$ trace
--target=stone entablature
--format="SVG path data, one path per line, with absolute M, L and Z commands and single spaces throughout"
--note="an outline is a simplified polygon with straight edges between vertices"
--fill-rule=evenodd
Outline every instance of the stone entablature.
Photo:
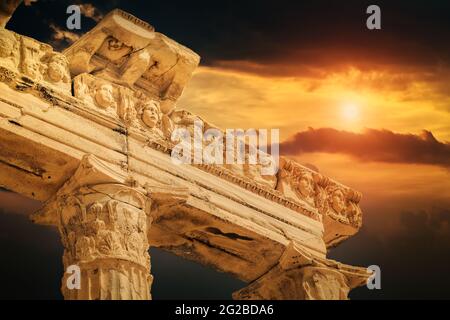
M 265 183 L 255 181 L 255 177 L 240 175 L 224 166 L 212 165 L 194 165 L 200 169 L 236 184 L 245 189 L 269 199 L 318 221 L 322 221 L 324 216 L 330 216 L 332 219 L 358 228 L 361 223 L 361 216 L 357 198 L 358 193 L 290 160 L 285 160 L 281 157 L 279 172 L 276 181 L 276 189 Z M 88 116 L 98 117 L 99 123 L 104 117 L 116 124 L 117 130 L 138 137 L 144 141 L 148 141 L 147 145 L 155 149 L 170 155 L 173 146 L 165 137 L 162 129 L 148 130 L 142 121 L 136 119 L 135 126 L 136 132 L 126 125 L 115 112 L 106 111 L 96 105 L 94 92 L 86 99 L 82 100 L 69 97 L 41 84 L 30 80 L 26 81 L 19 74 L 11 72 L 5 68 L 0 68 L 0 81 L 8 84 L 14 89 L 33 94 L 57 106 L 70 109 L 85 116 L 88 109 L 96 112 Z M 305 174 L 309 177 L 313 177 L 312 181 L 314 190 L 314 203 L 310 197 L 306 197 L 299 191 L 294 191 L 298 183 L 292 182 L 301 178 Z M 344 203 L 349 217 L 353 215 L 349 208 L 353 208 L 358 214 L 354 215 L 358 219 L 348 219 L 345 209 L 338 214 L 332 206 L 332 193 L 326 193 L 330 190 L 339 190 L 338 195 L 345 195 Z M 113 90 L 113 95 L 120 94 L 118 86 L 111 83 Z M 126 88 L 119 88 L 132 97 L 134 92 Z M 75 97 L 80 94 L 79 89 L 75 84 Z M 81 77 L 92 78 L 87 73 Z M 337 207 L 340 202 L 336 202 L 333 206 Z M 292 170 L 292 166 L 296 166 L 297 170 Z M 322 206 L 318 205 L 320 200 L 322 200 Z M 289 162 L 289 167 L 285 164 Z
M 281 158 L 279 171 L 276 181 L 276 189 L 270 186 L 274 183 L 268 184 L 255 181 L 255 177 L 238 175 L 227 167 L 214 165 L 196 165 L 201 169 L 240 185 L 246 189 L 266 197 L 315 219 L 320 221 L 320 216 L 304 207 L 317 207 L 322 215 L 326 214 L 338 221 L 358 227 L 361 222 L 361 216 L 358 204 L 360 196 L 357 192 L 294 162 Z M 82 101 L 71 98 L 37 82 L 24 78 L 19 74 L 5 68 L 0 68 L 0 81 L 8 84 L 14 89 L 33 94 L 46 100 L 56 106 L 72 108 L 77 105 L 86 105 L 102 115 L 117 123 L 118 128 L 122 128 L 124 133 L 128 129 L 125 122 L 119 121 L 129 118 L 130 113 L 122 110 L 121 117 L 116 113 L 118 108 L 124 109 L 123 105 L 114 105 L 115 110 L 109 110 L 99 106 L 95 99 L 95 85 L 91 86 L 88 92 L 83 91 L 82 87 L 86 87 L 94 80 L 92 76 L 84 74 L 75 78 L 74 87 L 75 97 L 83 97 Z M 148 130 L 143 120 L 136 116 L 143 113 L 137 109 L 135 113 L 136 117 L 132 119 L 134 126 L 140 133 L 154 137 L 149 145 L 170 155 L 171 147 L 160 121 L 152 130 Z M 111 90 L 108 94 L 117 99 L 112 102 L 130 99 L 138 100 L 134 92 L 126 88 L 100 81 L 96 83 L 99 88 L 103 85 L 110 86 Z M 304 189 L 299 189 L 299 182 L 306 179 L 314 194 L 307 194 Z M 337 193 L 339 201 L 331 202 L 333 193 L 327 192 L 331 190 Z M 343 200 L 345 208 L 339 206 Z M 294 165 L 296 169 L 292 169 Z

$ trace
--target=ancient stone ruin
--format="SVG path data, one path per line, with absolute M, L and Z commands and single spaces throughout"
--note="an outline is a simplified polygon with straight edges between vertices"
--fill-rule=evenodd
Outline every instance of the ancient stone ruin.
M 356 233 L 361 226 L 360 193 L 288 159 L 281 158 L 278 174 L 268 178 L 250 165 L 176 165 L 171 160 L 171 134 L 175 128 L 191 124 L 199 118 L 177 106 L 177 101 L 200 60 L 196 53 L 159 33 L 149 24 L 121 10 L 114 10 L 62 53 L 55 52 L 49 44 L 0 28 L 0 186 L 44 203 L 42 209 L 31 217 L 35 223 L 57 226 L 65 249 L 63 260 L 65 270 L 73 264 L 81 269 L 81 290 L 70 290 L 66 284 L 67 272 L 61 286 L 65 299 L 151 299 L 152 280 L 149 247 L 154 246 L 233 275 L 249 285 L 233 294 L 233 299 L 346 299 L 351 289 L 364 284 L 370 275 L 365 268 L 351 266 L 327 259 L 327 250 Z

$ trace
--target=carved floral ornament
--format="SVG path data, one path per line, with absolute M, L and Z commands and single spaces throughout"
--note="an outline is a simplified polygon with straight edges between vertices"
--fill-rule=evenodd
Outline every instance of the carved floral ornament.
M 76 263 L 87 263 L 98 259 L 115 258 L 126 260 L 140 265 L 149 269 L 149 264 L 147 232 L 147 226 L 151 224 L 150 208 L 145 196 L 132 188 L 117 184 L 103 184 L 90 187 L 82 187 L 72 193 L 58 197 L 59 228 L 63 243 L 66 250 L 64 256 L 65 265 Z
M 152 202 L 140 188 L 129 186 L 123 183 L 107 183 L 84 185 L 78 178 L 88 173 L 97 175 L 101 172 L 93 167 L 98 162 L 94 159 L 84 158 L 83 163 L 69 182 L 65 184 L 58 194 L 55 202 L 57 219 L 56 224 L 59 230 L 64 248 L 63 262 L 65 269 L 75 265 L 80 268 L 84 281 L 79 290 L 69 290 L 67 286 L 68 273 L 64 274 L 61 288 L 65 299 L 151 299 L 150 290 L 153 278 L 150 272 L 151 268 L 147 232 L 153 220 L 151 213 Z M 80 182 L 82 186 L 73 190 Z M 83 179 L 90 179 L 85 175 Z

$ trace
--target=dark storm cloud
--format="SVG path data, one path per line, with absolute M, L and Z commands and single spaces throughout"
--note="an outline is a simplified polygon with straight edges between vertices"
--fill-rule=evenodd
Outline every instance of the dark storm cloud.
M 271 70 L 274 75 L 302 75 L 314 71 L 348 65 L 353 65 L 362 68 L 376 69 L 382 66 L 408 66 L 426 68 L 450 62 L 450 44 L 447 40 L 450 36 L 450 3 L 442 1 L 376 1 L 382 11 L 382 30 L 368 31 L 365 26 L 366 17 L 365 10 L 373 1 L 284 1 L 270 2 L 262 1 L 257 4 L 229 6 L 224 9 L 226 13 L 220 16 L 214 26 L 219 25 L 217 35 L 211 35 L 213 40 L 201 45 L 206 54 L 206 62 L 214 65 L 227 62 L 227 67 L 266 73 Z M 233 61 L 243 61 L 255 63 L 260 68 L 245 68 L 249 65 L 237 64 L 233 65 Z
M 241 69 L 257 73 L 280 75 L 317 74 L 317 69 L 349 64 L 364 68 L 377 68 L 383 65 L 395 65 L 419 67 L 427 67 L 450 63 L 450 1 L 376 1 L 382 11 L 382 30 L 370 31 L 365 27 L 367 15 L 364 11 L 372 1 L 265 1 L 169 1 L 47 1 L 41 0 L 29 7 L 21 6 L 11 20 L 9 27 L 13 30 L 46 41 L 51 40 L 52 32 L 48 27 L 51 22 L 61 28 L 65 26 L 67 6 L 74 3 L 83 4 L 83 11 L 88 18 L 83 19 L 81 33 L 88 31 L 100 17 L 116 7 L 121 8 L 154 25 L 157 30 L 192 48 L 201 55 L 205 65 L 225 65 L 229 68 Z
M 424 130 L 421 135 L 395 133 L 391 131 L 387 130 L 366 129 L 364 133 L 357 133 L 337 130 L 332 128 L 324 128 L 316 129 L 310 128 L 307 130 L 296 133 L 292 138 L 280 144 L 280 149 L 282 154 L 291 155 L 312 152 L 339 153 L 346 154 L 362 161 L 374 161 L 394 163 L 401 163 L 424 164 L 438 165 L 446 167 L 450 167 L 450 144 L 441 142 L 434 137 L 431 132 Z
M 363 227 L 359 233 L 330 252 L 330 257 L 335 258 L 339 257 L 341 261 L 358 265 L 378 265 L 381 270 L 381 290 L 369 290 L 364 287 L 358 288 L 350 294 L 350 298 L 411 299 L 441 299 L 450 295 L 450 279 L 447 275 L 450 265 L 450 210 L 443 207 L 433 207 L 425 210 L 407 211 L 401 211 L 389 215 L 389 220 L 398 220 L 399 224 L 393 233 L 389 234 L 377 232 Z M 369 214 L 370 209 L 365 211 L 365 215 Z M 371 214 L 378 214 L 376 211 Z

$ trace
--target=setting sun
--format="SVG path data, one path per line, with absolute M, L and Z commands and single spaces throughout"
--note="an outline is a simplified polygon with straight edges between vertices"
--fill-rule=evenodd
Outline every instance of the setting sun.
M 344 120 L 349 121 L 354 121 L 358 119 L 359 117 L 359 109 L 357 105 L 353 103 L 347 103 L 342 106 L 341 114 Z

